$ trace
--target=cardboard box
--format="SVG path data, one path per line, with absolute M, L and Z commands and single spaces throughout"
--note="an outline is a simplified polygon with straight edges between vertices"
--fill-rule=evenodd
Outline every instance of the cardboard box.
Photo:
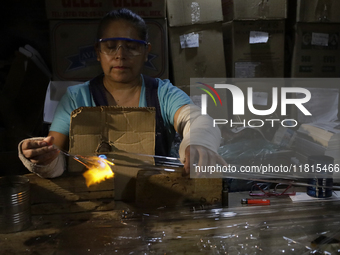
M 223 15 L 225 21 L 238 20 L 251 20 L 264 19 L 268 20 L 279 19 L 283 19 L 287 18 L 287 0 L 264 1 L 262 0 L 222 0 Z
M 53 80 L 66 80 L 85 81 L 93 78 L 102 72 L 100 64 L 97 60 L 94 46 L 99 20 L 65 20 L 63 21 L 50 21 L 50 25 L 52 52 Z M 143 71 L 144 74 L 163 79 L 168 78 L 168 59 L 167 30 L 166 19 L 147 19 L 146 23 L 149 29 L 149 39 L 152 45 L 152 49 L 149 55 L 149 59 L 145 64 Z
M 50 21 L 50 31 L 52 63 L 52 68 L 53 80 L 66 81 L 64 80 L 84 81 L 89 80 L 103 72 L 102 71 L 100 64 L 97 60 L 96 54 L 94 46 L 98 24 L 98 20 L 77 20 L 75 21 L 70 20 L 66 21 Z
M 339 24 L 317 23 L 297 23 L 296 26 L 294 50 L 293 55 L 291 77 L 339 77 L 340 73 L 340 58 L 339 35 L 340 35 L 339 28 Z
M 49 1 L 51 0 L 46 0 L 46 11 L 48 19 L 96 19 L 101 18 L 108 12 L 113 9 L 123 8 L 127 8 L 131 10 L 139 15 L 144 18 L 162 18 L 166 17 L 166 6 L 164 0 L 57 0 Z
M 149 52 L 148 60 L 145 64 L 142 73 L 155 78 L 168 79 L 169 77 L 169 62 L 168 37 L 167 24 L 166 19 L 145 19 L 146 23 L 148 27 L 149 37 L 149 41 L 152 47 L 150 54 Z
M 72 112 L 69 139 L 69 153 L 85 156 L 92 156 L 98 153 L 102 154 L 121 151 L 131 153 L 139 153 L 143 154 L 154 155 L 155 145 L 155 108 L 111 107 L 82 107 Z M 136 166 L 120 166 L 119 162 L 113 161 L 117 164 L 112 167 L 115 174 L 115 200 L 125 200 L 134 201 L 135 197 L 136 176 L 140 169 Z M 70 158 L 68 165 L 69 172 L 80 172 L 85 170 L 83 165 Z M 131 159 L 127 156 L 122 158 L 123 163 L 131 161 L 138 156 L 131 154 Z M 101 145 L 106 145 L 106 150 L 100 150 Z
M 185 0 L 168 0 L 167 4 L 168 22 L 170 27 L 179 26 L 183 26 L 197 24 L 211 23 L 223 21 L 222 9 L 221 0 L 208 0 L 210 1 L 202 0 L 191 1 Z
M 339 8 L 340 10 L 340 1 L 336 0 L 298 0 L 297 3 L 296 22 L 312 22 L 316 23 L 323 22 L 339 23 L 340 21 Z
M 271 77 L 284 77 L 284 56 L 285 20 L 264 20 L 242 21 L 235 20 L 229 22 L 223 23 L 223 29 L 225 56 L 227 72 L 227 77 L 244 78 Z
M 170 43 L 170 47 L 174 84 L 175 85 L 180 87 L 190 85 L 190 78 L 203 77 L 215 78 L 226 77 L 223 43 L 222 28 L 221 23 L 211 23 L 211 24 L 184 26 L 185 27 L 173 27 L 169 28 Z

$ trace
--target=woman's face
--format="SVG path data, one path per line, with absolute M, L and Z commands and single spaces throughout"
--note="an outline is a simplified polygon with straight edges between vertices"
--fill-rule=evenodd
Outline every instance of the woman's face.
M 116 54 L 110 55 L 105 54 L 100 51 L 98 47 L 97 51 L 97 58 L 101 63 L 102 68 L 106 79 L 115 82 L 124 83 L 135 82 L 139 81 L 141 72 L 148 55 L 150 49 L 150 45 L 142 47 L 141 54 L 136 56 L 131 56 L 128 51 L 126 47 L 121 47 L 118 49 Z M 102 36 L 102 38 L 126 38 L 138 40 L 143 40 L 138 35 L 136 28 L 130 23 L 126 21 L 122 20 L 117 20 L 111 22 L 107 27 Z M 118 41 L 115 43 L 125 45 L 126 41 Z

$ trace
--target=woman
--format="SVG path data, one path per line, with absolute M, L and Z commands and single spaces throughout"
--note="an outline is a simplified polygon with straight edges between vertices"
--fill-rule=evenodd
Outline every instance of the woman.
M 156 155 L 166 155 L 176 130 L 183 138 L 179 151 L 181 160 L 185 165 L 185 173 L 189 173 L 190 165 L 190 152 L 196 157 L 199 164 L 225 163 L 216 153 L 220 140 L 220 133 L 218 128 L 211 128 L 211 119 L 201 115 L 199 108 L 190 104 L 190 98 L 182 91 L 166 80 L 155 79 L 141 75 L 142 68 L 152 47 L 148 41 L 147 27 L 143 19 L 129 10 L 125 9 L 111 11 L 101 21 L 98 28 L 96 48 L 97 59 L 101 64 L 103 74 L 85 83 L 70 87 L 59 103 L 48 136 L 43 138 L 26 139 L 19 144 L 19 157 L 28 169 L 45 178 L 57 177 L 63 173 L 65 166 L 64 156 L 60 154 L 58 148 L 68 150 L 68 139 L 70 123 L 70 115 L 72 111 L 82 106 L 116 105 L 130 107 L 143 107 L 150 106 L 149 97 L 155 96 L 156 100 L 152 104 L 156 104 L 156 130 L 160 135 L 156 135 Z M 157 116 L 157 107 L 159 112 Z

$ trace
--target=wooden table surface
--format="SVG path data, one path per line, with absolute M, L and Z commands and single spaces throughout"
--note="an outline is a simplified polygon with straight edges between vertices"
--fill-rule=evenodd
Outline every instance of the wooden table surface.
M 183 206 L 176 208 L 166 208 L 148 209 L 117 201 L 113 210 L 97 212 L 60 213 L 45 215 L 32 215 L 32 227 L 18 233 L 0 234 L 0 254 L 32 254 L 36 255 L 85 254 L 281 254 L 308 254 L 318 248 L 325 250 L 337 249 L 336 244 L 319 246 L 313 246 L 311 242 L 322 235 L 336 239 L 339 235 L 340 223 L 340 201 L 325 201 L 293 203 L 289 197 L 270 197 L 271 204 L 263 206 L 242 205 L 239 201 L 243 198 L 249 198 L 248 192 L 229 193 L 229 208 L 222 208 L 217 205 L 213 207 L 201 207 Z

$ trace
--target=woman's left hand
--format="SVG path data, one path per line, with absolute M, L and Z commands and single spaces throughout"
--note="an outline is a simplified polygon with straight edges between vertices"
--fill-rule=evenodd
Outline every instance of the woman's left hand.
M 219 155 L 213 151 L 203 146 L 197 145 L 190 145 L 186 148 L 185 152 L 184 173 L 186 175 L 190 174 L 190 166 L 194 164 L 198 166 L 216 166 L 217 164 L 222 166 L 226 166 L 227 164 L 223 158 Z

